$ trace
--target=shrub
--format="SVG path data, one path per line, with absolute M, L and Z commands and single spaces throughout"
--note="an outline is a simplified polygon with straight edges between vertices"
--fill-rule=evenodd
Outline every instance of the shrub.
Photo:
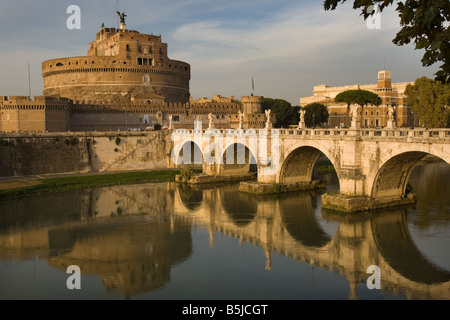
M 182 170 L 181 168 L 180 175 L 183 182 L 186 182 L 190 180 L 194 174 L 194 173 L 193 169 L 189 168 L 183 168 Z

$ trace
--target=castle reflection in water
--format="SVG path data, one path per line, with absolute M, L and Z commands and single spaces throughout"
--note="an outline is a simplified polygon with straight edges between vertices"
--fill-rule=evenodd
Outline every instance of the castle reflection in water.
M 79 265 L 82 274 L 99 276 L 106 290 L 119 290 L 125 298 L 162 288 L 170 282 L 172 268 L 189 260 L 195 251 L 191 229 L 201 227 L 209 232 L 209 247 L 214 248 L 219 234 L 259 248 L 265 256 L 265 270 L 271 272 L 273 255 L 284 256 L 301 264 L 308 264 L 346 278 L 351 299 L 356 299 L 358 286 L 364 285 L 370 274 L 366 273 L 368 265 L 378 265 L 381 269 L 381 290 L 412 299 L 450 299 L 450 271 L 433 263 L 419 250 L 411 236 L 408 224 L 409 207 L 401 207 L 387 211 L 354 215 L 339 214 L 320 208 L 320 192 L 306 192 L 279 196 L 257 196 L 240 193 L 236 185 L 197 188 L 171 183 L 161 183 L 93 189 L 55 195 L 45 195 L 0 204 L 0 261 L 29 261 L 43 258 L 51 267 L 64 272 L 69 265 Z M 441 222 L 449 233 L 450 220 L 445 208 L 436 215 L 447 216 Z

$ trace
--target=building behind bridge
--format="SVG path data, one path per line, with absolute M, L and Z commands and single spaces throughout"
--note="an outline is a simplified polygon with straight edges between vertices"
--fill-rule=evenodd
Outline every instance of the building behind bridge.
M 379 95 L 383 103 L 379 106 L 365 106 L 360 115 L 361 126 L 370 128 L 383 127 L 387 126 L 388 116 L 388 110 L 391 106 L 395 108 L 395 116 L 396 126 L 401 127 L 410 127 L 419 125 L 418 121 L 410 107 L 406 102 L 405 89 L 408 84 L 414 84 L 414 82 L 410 82 L 392 83 L 391 71 L 386 70 L 378 71 L 378 79 L 376 84 L 362 85 L 357 84 L 344 86 L 329 86 L 322 84 L 313 87 L 313 96 L 300 98 L 300 106 L 303 107 L 311 103 L 320 103 L 327 106 L 329 113 L 329 119 L 328 124 L 330 127 L 345 126 L 349 126 L 349 120 L 347 116 L 347 105 L 344 103 L 335 103 L 334 98 L 340 93 L 349 90 L 358 90 L 358 89 L 370 91 Z

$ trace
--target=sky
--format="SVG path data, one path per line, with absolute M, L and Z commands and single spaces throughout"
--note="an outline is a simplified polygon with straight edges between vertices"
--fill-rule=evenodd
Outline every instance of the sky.
M 400 29 L 398 13 L 391 7 L 382 12 L 379 20 L 371 20 L 370 29 L 358 11 L 352 9 L 352 0 L 332 11 L 324 11 L 323 1 L 275 0 L 122 0 L 117 3 L 120 12 L 126 12 L 126 27 L 147 34 L 161 34 L 162 41 L 168 44 L 168 55 L 170 59 L 185 61 L 191 65 L 190 93 L 193 98 L 210 97 L 216 94 L 240 98 L 251 94 L 289 101 L 293 105 L 298 105 L 300 98 L 312 95 L 313 87 L 322 84 L 333 86 L 376 83 L 378 71 L 385 69 L 392 71 L 392 82 L 408 82 L 423 76 L 433 78 L 438 66 L 422 67 L 423 51 L 415 50 L 413 45 L 397 46 L 391 42 Z M 87 55 L 89 43 L 93 41 L 103 22 L 106 27 L 116 27 L 117 19 L 116 8 L 117 0 L 0 0 L 0 96 L 28 95 L 30 82 L 32 96 L 42 95 L 43 85 L 41 62 L 56 58 Z M 66 10 L 71 4 L 80 7 L 80 29 L 68 29 L 67 22 L 73 13 Z M 255 86 L 252 90 L 252 78 Z

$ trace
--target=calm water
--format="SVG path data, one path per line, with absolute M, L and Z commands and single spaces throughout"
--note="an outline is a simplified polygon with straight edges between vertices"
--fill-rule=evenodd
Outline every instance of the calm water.
M 236 185 L 197 189 L 187 188 L 171 183 L 120 186 L 41 196 L 12 202 L 0 202 L 0 299 L 158 299 L 173 300 L 247 299 L 256 300 L 329 299 L 450 299 L 450 166 L 444 163 L 416 167 L 410 181 L 418 195 L 418 204 L 368 214 L 348 215 L 322 210 L 320 204 L 322 192 L 305 192 L 280 196 L 253 196 L 239 193 Z M 81 290 L 68 290 L 66 283 L 71 274 L 65 273 L 69 265 L 78 265 L 81 271 Z M 368 289 L 366 282 L 370 274 L 366 272 L 370 265 L 379 266 L 381 289 Z

